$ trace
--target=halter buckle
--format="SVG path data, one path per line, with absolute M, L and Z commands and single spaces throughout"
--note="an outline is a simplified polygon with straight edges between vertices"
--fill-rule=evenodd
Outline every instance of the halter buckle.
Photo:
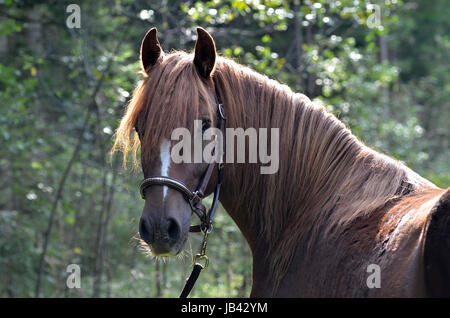
M 196 209 L 195 205 L 202 200 L 202 196 L 200 192 L 199 194 L 199 191 L 194 191 L 189 199 L 189 202 L 191 206 L 194 210 Z

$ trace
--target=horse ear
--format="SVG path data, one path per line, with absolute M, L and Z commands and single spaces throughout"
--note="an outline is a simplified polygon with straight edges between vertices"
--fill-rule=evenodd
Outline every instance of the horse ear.
M 141 45 L 140 54 L 141 65 L 143 70 L 147 72 L 149 68 L 155 64 L 162 52 L 160 44 L 157 38 L 157 28 L 151 28 L 145 35 Z
M 200 27 L 197 27 L 197 34 L 198 36 L 195 47 L 195 52 L 194 63 L 200 75 L 205 78 L 209 78 L 213 70 L 215 65 L 216 55 L 216 50 L 214 41 L 210 34 L 204 29 Z

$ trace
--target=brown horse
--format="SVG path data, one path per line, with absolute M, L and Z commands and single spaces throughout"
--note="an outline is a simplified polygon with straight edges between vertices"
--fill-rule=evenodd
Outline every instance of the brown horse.
M 440 189 L 408 168 L 402 163 L 369 148 L 356 138 L 339 120 L 303 95 L 293 93 L 288 87 L 255 72 L 228 59 L 217 56 L 213 39 L 205 30 L 197 28 L 198 38 L 193 54 L 180 51 L 164 53 L 156 37 L 156 29 L 151 29 L 142 41 L 141 56 L 143 80 L 138 86 L 116 133 L 114 149 L 123 151 L 125 161 L 129 150 L 140 154 L 144 177 L 165 176 L 180 180 L 190 189 L 195 189 L 207 168 L 207 163 L 175 163 L 171 158 L 171 133 L 175 128 L 184 127 L 192 132 L 194 120 L 201 120 L 205 129 L 216 125 L 217 97 L 223 103 L 227 128 L 279 128 L 279 170 L 272 174 L 261 174 L 260 169 L 265 163 L 225 163 L 220 201 L 248 241 L 253 257 L 253 283 L 251 297 L 385 297 L 450 296 L 450 190 Z M 182 250 L 189 232 L 191 208 L 181 193 L 173 188 L 162 185 L 145 188 L 145 202 L 140 225 L 140 233 L 155 255 L 176 255 Z M 213 173 L 205 194 L 213 192 L 218 177 Z

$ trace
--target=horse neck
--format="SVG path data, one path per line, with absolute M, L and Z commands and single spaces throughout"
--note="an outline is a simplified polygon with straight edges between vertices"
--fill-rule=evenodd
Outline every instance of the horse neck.
M 216 82 L 220 90 L 227 116 L 227 128 L 266 128 L 269 132 L 271 128 L 277 128 L 279 133 L 279 170 L 273 175 L 262 175 L 259 164 L 226 164 L 224 183 L 225 196 L 231 198 L 228 203 L 228 211 L 237 211 L 234 216 L 248 232 L 257 232 L 249 235 L 253 240 L 275 242 L 286 228 L 295 219 L 297 226 L 303 222 L 299 218 L 305 219 L 305 226 L 314 216 L 314 211 L 306 213 L 300 209 L 306 206 L 318 206 L 320 201 L 330 201 L 324 195 L 330 196 L 340 179 L 334 178 L 332 173 L 342 162 L 356 156 L 361 149 L 360 143 L 335 117 L 325 112 L 322 106 L 312 103 L 305 95 L 295 94 L 286 86 L 246 69 L 223 64 L 218 66 Z
M 224 185 L 221 200 L 224 206 L 240 228 L 253 251 L 265 251 L 269 266 L 277 266 L 279 274 L 286 270 L 297 245 L 305 239 L 315 237 L 325 228 L 325 232 L 337 227 L 342 228 L 360 214 L 367 214 L 402 193 L 402 184 L 408 184 L 409 190 L 414 191 L 421 187 L 432 185 L 400 163 L 363 145 L 340 121 L 303 95 L 292 93 L 287 87 L 256 74 L 244 71 L 238 79 L 226 78 L 226 72 L 219 70 L 219 83 L 228 119 L 227 127 L 279 128 L 280 141 L 279 150 L 280 165 L 277 173 L 272 175 L 261 175 L 259 164 L 226 164 L 224 174 Z

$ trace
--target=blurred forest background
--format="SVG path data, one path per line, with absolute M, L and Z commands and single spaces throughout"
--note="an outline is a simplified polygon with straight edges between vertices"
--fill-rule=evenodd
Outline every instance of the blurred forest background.
M 213 35 L 220 53 L 288 85 L 294 90 L 321 101 L 365 143 L 400 160 L 442 188 L 450 185 L 449 152 L 449 80 L 450 18 L 449 3 L 445 0 L 350 0 L 266 0 L 223 0 L 203 1 L 157 0 L 49 1 L 0 0 L 0 297 L 177 297 L 191 268 L 191 255 L 198 250 L 200 235 L 192 234 L 183 257 L 158 261 L 142 252 L 137 244 L 138 224 L 143 204 L 138 194 L 141 171 L 122 170 L 120 155 L 110 157 L 111 140 L 132 91 L 138 80 L 140 40 L 150 27 L 158 27 L 160 43 L 166 51 L 173 49 L 192 50 L 195 42 L 195 26 L 203 26 Z M 248 296 L 251 285 L 251 254 L 244 239 L 225 211 L 220 210 L 207 248 L 211 263 L 194 289 L 192 296 Z M 81 289 L 66 288 L 67 265 L 72 263 L 81 265 Z M 81 28 L 68 28 L 66 7 L 75 2 L 81 9 Z

